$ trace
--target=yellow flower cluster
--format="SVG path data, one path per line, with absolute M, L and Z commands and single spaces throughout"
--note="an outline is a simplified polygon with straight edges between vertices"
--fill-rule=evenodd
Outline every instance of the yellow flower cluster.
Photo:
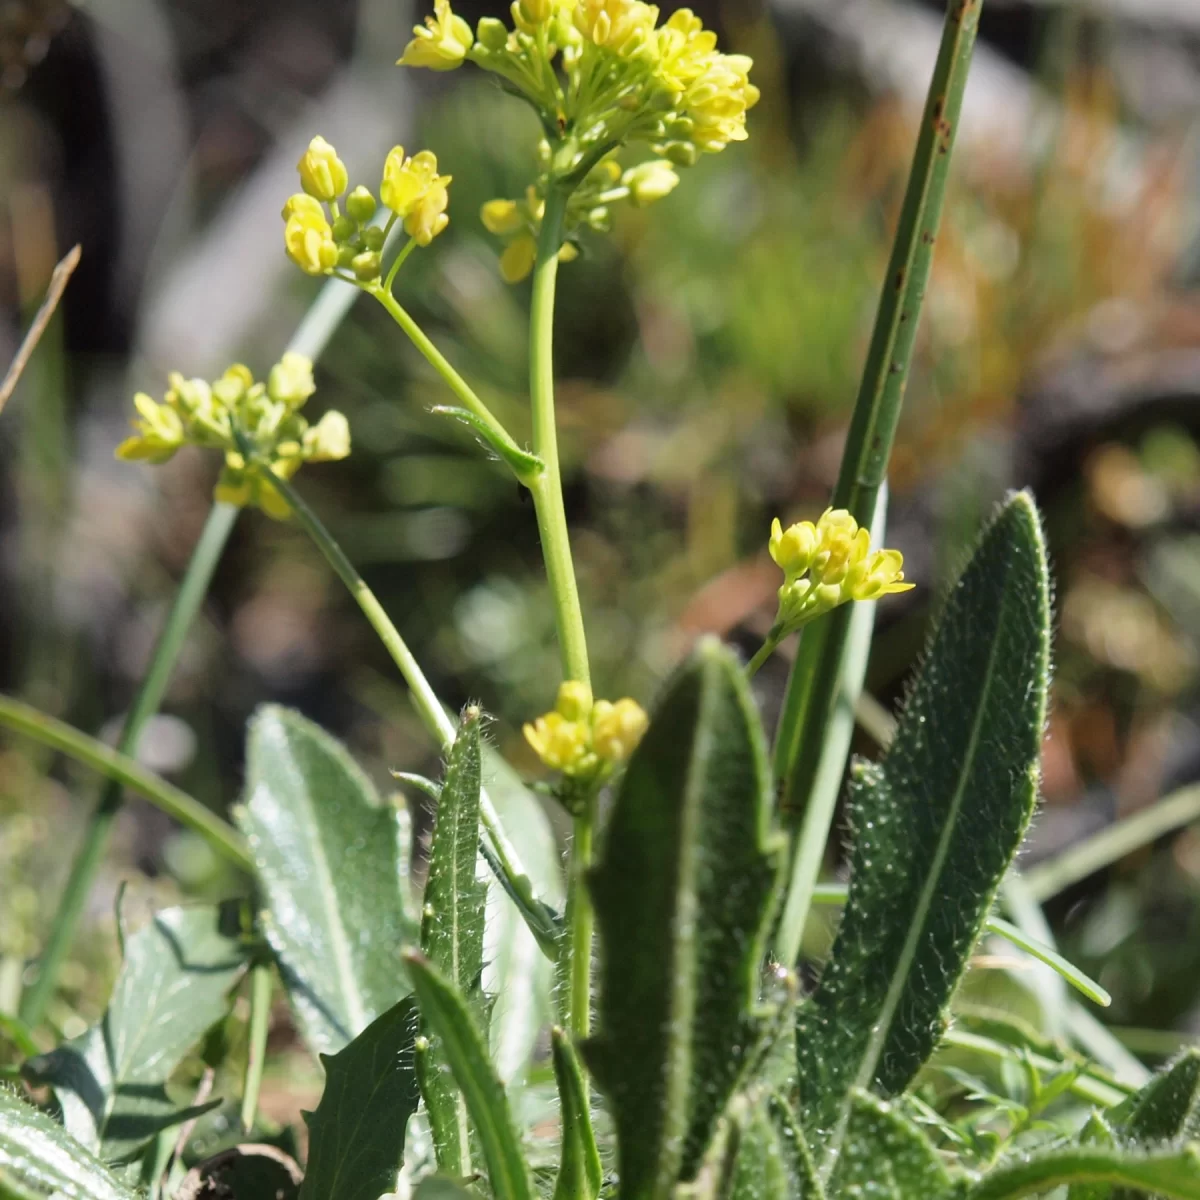
M 552 185 L 575 189 L 593 181 L 596 167 L 630 142 L 648 143 L 657 157 L 625 173 L 615 162 L 616 174 L 604 187 L 594 187 L 587 202 L 573 201 L 567 215 L 567 234 L 582 226 L 605 228 L 610 204 L 625 199 L 642 206 L 668 194 L 679 180 L 673 167 L 693 165 L 702 153 L 717 153 L 731 142 L 746 139 L 746 114 L 760 96 L 749 78 L 750 58 L 718 51 L 716 37 L 690 9 L 680 9 L 660 24 L 659 6 L 637 0 L 513 0 L 511 29 L 493 17 L 480 20 L 474 34 L 466 21 L 454 14 L 448 0 L 437 0 L 434 15 L 418 27 L 399 62 L 446 71 L 469 61 L 500 76 L 539 112 L 544 128 L 560 132 L 541 146 L 541 174 L 534 191 L 542 199 Z M 508 279 L 521 278 L 532 266 L 540 214 L 535 205 L 517 201 L 494 202 L 515 206 L 489 225 L 512 225 L 501 269 Z
M 902 553 L 888 549 L 871 550 L 869 530 L 859 527 L 853 516 L 845 509 L 827 509 L 815 524 L 806 520 L 784 529 L 778 519 L 773 520 L 769 548 L 771 556 L 784 573 L 785 581 L 779 590 L 779 606 L 775 624 L 784 636 L 848 600 L 866 601 L 911 589 L 915 585 L 904 581 Z
M 555 709 L 524 725 L 524 735 L 544 765 L 574 780 L 596 782 L 629 757 L 640 740 L 648 724 L 647 715 L 636 701 L 626 697 L 615 702 L 593 700 L 590 688 L 577 681 L 566 681 L 560 686 Z
M 394 147 L 386 158 L 379 195 L 390 214 L 385 225 L 371 223 L 378 206 L 372 191 L 360 184 L 343 197 L 349 185 L 348 171 L 332 145 L 320 136 L 314 138 L 298 164 L 302 190 L 289 198 L 283 209 L 285 247 L 290 258 L 306 272 L 315 276 L 344 270 L 358 283 L 371 284 L 381 276 L 381 252 L 391 227 L 399 220 L 415 243 L 425 247 L 449 224 L 447 215 L 449 175 L 439 175 L 436 155 L 426 150 L 407 158 L 402 147 Z
M 216 382 L 185 378 L 177 372 L 169 375 L 169 388 L 161 403 L 142 392 L 133 397 L 138 416 L 133 422 L 136 433 L 116 448 L 118 459 L 163 463 L 184 445 L 222 450 L 226 461 L 215 491 L 216 499 L 241 506 L 255 506 L 280 520 L 290 515 L 289 506 L 260 468 L 288 480 L 304 462 L 344 459 L 351 451 L 348 421 L 340 412 L 329 411 L 313 426 L 299 412 L 314 390 L 311 360 L 289 352 L 271 370 L 265 383 L 255 381 L 249 369 L 241 364 L 232 365 Z

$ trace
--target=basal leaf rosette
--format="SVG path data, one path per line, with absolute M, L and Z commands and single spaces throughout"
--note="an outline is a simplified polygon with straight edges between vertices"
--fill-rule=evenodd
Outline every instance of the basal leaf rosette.
M 234 363 L 218 380 L 186 379 L 179 373 L 169 375 L 169 388 L 161 402 L 141 392 L 133 400 L 138 416 L 132 421 L 135 432 L 115 449 L 118 459 L 164 463 L 185 445 L 222 451 L 225 463 L 215 490 L 215 500 L 242 506 L 257 507 L 278 520 L 290 516 L 290 507 L 271 482 L 271 476 L 289 480 L 304 463 L 343 459 L 350 453 L 350 434 L 345 415 L 331 410 L 313 425 L 299 412 L 315 390 L 310 359 L 288 352 L 270 371 L 266 382 L 256 381 L 248 367 Z

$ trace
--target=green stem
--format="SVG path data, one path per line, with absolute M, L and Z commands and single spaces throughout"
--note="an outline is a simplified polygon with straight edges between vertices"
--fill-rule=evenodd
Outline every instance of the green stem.
M 321 521 L 289 482 L 271 474 L 270 481 L 290 505 L 298 522 L 308 534 L 359 605 L 408 685 L 419 716 L 441 751 L 448 752 L 456 736 L 456 729 L 401 635 L 380 603 Z M 490 798 L 485 789 L 481 791 L 481 819 L 491 843 L 490 850 L 510 883 L 532 899 L 528 876 L 515 849 L 507 837 Z
M 951 150 L 959 119 L 982 3 L 977 0 L 949 0 L 938 58 L 932 76 L 894 244 L 833 500 L 834 507 L 847 508 L 861 525 L 869 525 L 886 475 L 912 359 L 917 329 L 943 209 Z M 775 774 L 782 784 L 782 802 L 795 854 L 839 696 L 839 682 L 851 626 L 851 606 L 843 606 L 808 627 L 792 671 L 778 729 L 775 751 Z M 802 836 L 828 839 L 828 824 L 809 829 Z
M 570 191 L 563 186 L 551 187 L 546 202 L 533 276 L 530 339 L 530 385 L 534 452 L 545 467 L 531 486 L 550 591 L 553 598 L 563 677 L 591 685 L 586 639 L 567 526 L 558 450 L 554 398 L 553 329 L 558 257 Z M 592 860 L 595 803 L 590 801 L 575 818 L 570 856 L 566 910 L 567 954 L 560 953 L 560 977 L 566 980 L 564 1024 L 576 1039 L 584 1039 L 590 1031 L 591 969 L 594 917 L 583 879 Z
M 232 505 L 217 503 L 212 508 L 152 656 L 151 662 L 125 719 L 116 748 L 122 755 L 135 755 L 139 739 L 149 718 L 158 710 L 185 637 L 201 605 L 239 512 Z M 21 1015 L 31 1026 L 39 1023 L 55 986 L 62 964 L 72 947 L 95 876 L 108 848 L 112 826 L 123 800 L 121 783 L 110 778 L 88 823 L 82 848 L 74 861 L 40 961 L 37 977 L 22 998 Z
M 383 283 L 383 291 L 390 295 L 396 277 L 403 264 L 417 245 L 416 238 L 411 238 L 395 258 Z
M 779 646 L 781 638 L 781 632 L 777 627 L 773 627 L 758 650 L 746 665 L 745 672 L 748 679 L 752 679 Z
M 364 287 L 366 291 L 377 299 L 426 360 L 430 363 L 462 403 L 488 426 L 497 441 L 519 455 L 522 453 L 510 434 L 470 386 L 441 353 L 412 317 L 383 285 L 377 283 Z M 530 481 L 521 479 L 528 487 Z
M 242 1133 L 249 1134 L 255 1122 L 264 1070 L 272 991 L 272 977 L 270 964 L 263 962 L 255 965 L 251 972 L 250 1015 L 248 1037 L 248 1050 L 241 1111 Z
M 253 859 L 238 832 L 197 800 L 142 766 L 134 759 L 19 700 L 0 694 L 0 725 L 62 753 L 142 796 L 168 815 L 203 838 L 211 848 L 239 869 L 250 873 L 254 867 Z

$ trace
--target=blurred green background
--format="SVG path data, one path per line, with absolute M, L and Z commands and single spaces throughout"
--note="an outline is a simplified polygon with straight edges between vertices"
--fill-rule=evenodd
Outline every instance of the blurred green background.
M 486 198 L 519 194 L 532 176 L 536 122 L 470 69 L 439 78 L 393 68 L 418 9 L 395 0 L 240 3 L 236 0 L 17 0 L 0 10 L 0 355 L 7 364 L 61 254 L 78 241 L 84 255 L 60 311 L 0 421 L 0 687 L 92 732 L 114 735 L 206 513 L 217 463 L 187 452 L 159 470 L 114 463 L 136 387 L 161 394 L 167 369 L 212 376 L 236 359 L 265 374 L 317 290 L 284 259 L 278 208 L 294 187 L 294 160 L 314 132 L 335 142 L 355 177 L 373 182 L 389 146 L 431 147 L 452 176 L 450 230 L 403 269 L 399 297 L 523 441 L 528 285 L 505 286 L 477 209 Z M 882 606 L 869 677 L 868 729 L 899 699 L 936 601 L 993 502 L 1012 486 L 1032 486 L 1047 516 L 1057 584 L 1057 678 L 1044 758 L 1044 807 L 1025 855 L 1030 864 L 1200 778 L 1200 404 L 1196 133 L 1200 132 L 1200 6 L 1156 0 L 988 1 L 893 474 L 889 543 L 903 550 L 916 591 Z M 750 652 L 770 623 L 778 577 L 764 550 L 770 521 L 818 514 L 833 484 L 941 21 L 938 5 L 905 0 L 730 0 L 695 6 L 733 48 L 753 55 L 762 96 L 746 142 L 688 172 L 676 193 L 649 210 L 627 212 L 561 274 L 556 353 L 567 499 L 599 694 L 649 699 L 698 633 L 713 629 Z M 351 460 L 304 471 L 299 484 L 370 581 L 448 703 L 477 699 L 496 717 L 493 739 L 521 770 L 535 770 L 519 724 L 550 705 L 559 669 L 532 511 L 510 478 L 456 426 L 427 412 L 447 395 L 383 312 L 361 299 L 320 363 L 314 410 L 341 408 L 354 431 Z M 352 603 L 298 530 L 246 513 L 142 751 L 146 762 L 220 810 L 239 796 L 244 720 L 266 699 L 295 705 L 346 739 L 374 776 L 431 767 L 430 749 L 390 663 Z M 1049 909 L 1064 949 L 1115 995 L 1108 1019 L 1134 1047 L 1162 1052 L 1200 1033 L 1200 829 L 1183 829 L 1068 890 Z M 0 732 L 0 1013 L 13 1011 L 26 965 L 37 952 L 98 782 L 81 771 Z M 225 892 L 229 881 L 205 847 L 142 803 L 130 802 L 53 1020 L 71 1035 L 101 1008 L 114 958 L 113 896 L 123 880 L 137 904 Z M 756 682 L 770 721 L 788 668 L 778 657 Z M 455 5 L 475 17 L 503 5 Z

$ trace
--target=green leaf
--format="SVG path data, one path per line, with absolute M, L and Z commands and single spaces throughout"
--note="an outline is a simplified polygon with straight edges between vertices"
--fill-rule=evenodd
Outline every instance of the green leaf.
M 603 1180 L 603 1172 L 592 1125 L 588 1095 L 580 1064 L 567 1034 L 556 1026 L 551 1032 L 552 1055 L 560 1103 L 561 1141 L 560 1163 L 553 1200 L 597 1200 Z
M 293 711 L 273 706 L 262 708 L 252 722 L 249 735 L 246 801 L 237 814 L 238 823 L 250 844 L 265 899 L 264 927 L 307 1042 L 315 1052 L 335 1053 L 410 991 L 399 952 L 417 933 L 404 897 L 406 863 L 401 860 L 402 825 L 393 809 L 381 805 L 374 788 L 340 743 Z
M 782 838 L 771 830 L 771 798 L 765 746 L 758 718 L 736 657 L 713 639 L 706 639 L 675 675 L 625 773 L 606 832 L 601 860 L 589 877 L 600 938 L 600 992 L 597 1035 L 583 1047 L 585 1059 L 609 1100 L 617 1134 L 622 1194 L 632 1197 L 664 1197 L 677 1180 L 693 1178 L 757 1035 L 751 1010 L 758 992 L 761 957 L 780 877 Z
M 741 1125 L 737 1156 L 730 1195 L 731 1200 L 823 1200 L 825 1193 L 819 1180 L 810 1150 L 790 1106 L 782 1096 L 773 1094 L 753 1101 Z
M 830 1185 L 830 1194 L 836 1196 L 890 1197 L 899 1200 L 935 1200 L 952 1194 L 953 1184 L 936 1151 L 923 1132 L 891 1105 L 866 1092 L 856 1091 L 851 1098 L 849 1118 L 841 1152 Z
M 398 1172 L 402 1164 L 408 1120 L 417 1109 L 419 1097 L 413 1061 L 418 1015 L 416 1002 L 410 995 L 378 1018 L 336 1055 L 321 1057 L 326 1073 L 325 1087 L 316 1112 L 305 1114 L 310 1133 L 309 1154 L 299 1200 L 372 1200 L 395 1189 Z
M 52 1086 L 62 1107 L 65 1127 L 81 1144 L 108 1162 L 128 1162 L 160 1131 L 207 1110 L 212 1105 L 182 1110 L 168 1095 L 165 1086 L 174 1070 L 207 1030 L 226 1015 L 229 993 L 248 966 L 247 952 L 237 938 L 222 931 L 220 913 L 213 907 L 167 909 L 156 914 L 150 923 L 127 940 L 124 961 L 103 1020 L 77 1038 L 25 1063 L 24 1075 L 36 1084 Z
M 933 1051 L 946 1026 L 948 1005 L 991 907 L 999 883 L 1019 845 L 1034 809 L 1048 678 L 1049 590 L 1043 538 L 1031 498 L 1019 493 L 1006 502 L 988 529 L 949 598 L 887 755 L 879 765 L 856 764 L 850 793 L 855 837 L 850 891 L 838 935 L 816 992 L 798 1013 L 797 1046 L 803 1123 L 811 1138 L 819 1131 L 829 1159 L 835 1153 L 855 1088 L 893 1096 L 904 1089 Z
M 20 1200 L 29 1196 L 46 1197 L 52 1194 L 60 1200 L 133 1200 L 133 1193 L 124 1188 L 105 1166 L 46 1114 L 24 1102 L 13 1092 L 0 1085 L 0 1196 L 5 1188 Z
M 432 839 L 428 877 L 424 893 L 420 943 L 425 956 L 479 1012 L 482 1008 L 481 977 L 483 966 L 484 925 L 487 884 L 478 874 L 481 762 L 479 708 L 464 709 L 456 739 L 450 750 L 445 781 L 440 791 Z M 438 1038 L 423 1021 L 421 1033 L 429 1042 L 417 1059 L 417 1073 L 431 1129 L 439 1168 L 457 1178 L 471 1175 L 470 1129 L 463 1097 L 445 1066 Z
M 1106 1149 L 1115 1149 L 1117 1142 L 1112 1129 L 1103 1117 L 1097 1112 L 1092 1112 L 1078 1135 L 1078 1142 L 1082 1145 L 1097 1146 Z M 1112 1194 L 1112 1188 L 1108 1183 L 1077 1183 L 1070 1186 L 1067 1192 L 1067 1200 L 1107 1200 Z
M 435 414 L 449 416 L 467 425 L 479 436 L 510 466 L 517 478 L 528 485 L 544 473 L 545 465 L 541 458 L 530 452 L 521 450 L 515 443 L 500 436 L 493 426 L 468 409 L 454 406 L 433 406 L 430 411 Z
M 1116 1126 L 1123 1139 L 1146 1145 L 1200 1137 L 1200 1050 L 1189 1048 L 1171 1063 L 1155 1074 L 1149 1082 L 1126 1102 L 1128 1116 Z
M 486 1160 L 495 1200 L 534 1200 L 532 1182 L 503 1085 L 492 1067 L 484 1038 L 476 1026 L 466 1000 L 430 962 L 414 950 L 404 955 L 423 1017 L 440 1038 L 444 1055 L 464 1096 Z
M 1014 1200 L 1018 1197 L 1048 1193 L 1058 1186 L 1094 1183 L 1128 1187 L 1175 1200 L 1200 1200 L 1200 1151 L 1195 1147 L 1186 1147 L 1153 1153 L 1088 1146 L 1069 1146 L 1030 1152 L 1011 1164 L 1002 1163 L 982 1178 L 967 1194 L 968 1200 Z

